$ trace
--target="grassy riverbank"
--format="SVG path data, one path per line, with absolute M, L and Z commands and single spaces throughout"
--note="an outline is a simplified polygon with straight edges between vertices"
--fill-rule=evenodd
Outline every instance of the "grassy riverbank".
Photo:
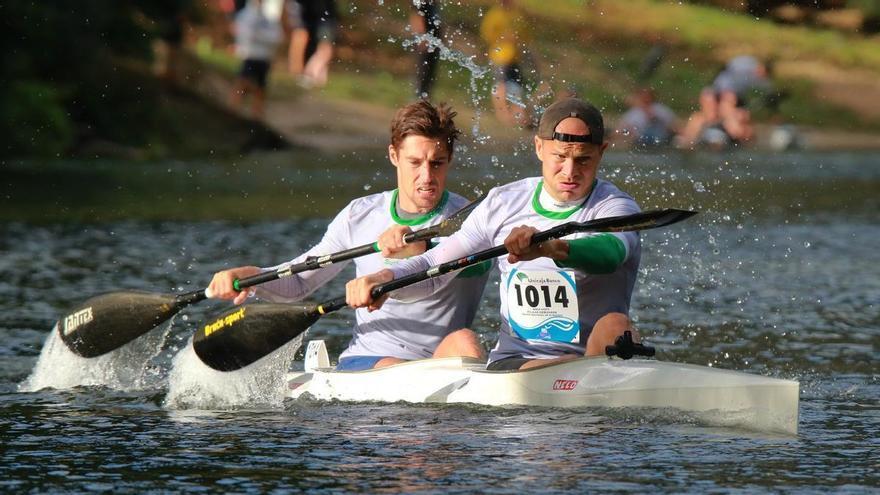
M 533 45 L 541 74 L 557 92 L 568 87 L 591 99 L 613 115 L 624 111 L 626 95 L 636 86 L 639 68 L 652 46 L 659 43 L 667 53 L 646 83 L 655 87 L 661 99 L 684 117 L 694 108 L 700 88 L 709 83 L 720 66 L 731 56 L 746 53 L 775 60 L 778 84 L 788 90 L 789 97 L 782 102 L 778 117 L 799 125 L 880 131 L 880 64 L 880 39 L 853 36 L 830 30 L 782 25 L 707 6 L 640 0 L 630 2 L 566 0 L 559 1 L 521 0 L 520 4 L 532 21 Z M 411 86 L 412 59 L 401 46 L 405 39 L 406 9 L 388 6 L 382 14 L 370 15 L 384 9 L 367 0 L 348 2 L 358 8 L 346 17 L 346 40 L 352 47 L 340 49 L 341 60 L 325 93 L 334 98 L 367 99 L 391 106 L 402 104 L 410 95 L 399 90 L 401 85 Z M 472 57 L 477 66 L 487 67 L 486 56 L 477 32 L 481 16 L 493 2 L 480 0 L 461 5 L 446 5 L 443 10 L 447 42 L 462 57 Z M 471 72 L 455 62 L 444 61 L 439 73 L 436 97 L 466 104 L 476 100 L 488 108 L 489 75 L 477 80 L 478 94 L 469 93 Z M 756 118 L 763 121 L 775 116 L 760 108 Z M 847 88 L 863 96 L 858 102 L 849 100 Z
M 645 1 L 623 2 L 566 0 L 552 3 L 526 0 L 519 2 L 531 20 L 534 39 L 532 46 L 541 76 L 554 92 L 573 91 L 602 106 L 612 123 L 626 108 L 626 96 L 639 85 L 653 85 L 661 99 L 684 119 L 695 109 L 698 94 L 727 58 L 747 52 L 776 62 L 776 82 L 787 94 L 775 112 L 759 105 L 753 114 L 759 125 L 785 123 L 797 125 L 810 139 L 813 149 L 880 148 L 880 59 L 877 40 L 828 30 L 782 25 L 706 6 Z M 411 100 L 414 56 L 409 46 L 408 3 L 401 0 L 377 5 L 369 0 L 341 2 L 343 22 L 328 86 L 318 90 L 303 91 L 287 73 L 285 61 L 280 57 L 273 68 L 267 123 L 294 142 L 325 150 L 381 147 L 386 142 L 386 126 L 395 108 Z M 459 5 L 443 4 L 444 43 L 450 50 L 441 62 L 433 99 L 453 103 L 472 139 L 504 149 L 528 137 L 526 132 L 504 126 L 493 118 L 489 99 L 492 77 L 478 30 L 480 18 L 493 2 L 478 0 Z M 205 65 L 232 79 L 237 66 L 234 58 L 223 48 L 214 48 L 203 38 L 194 52 Z M 644 81 L 637 77 L 648 53 L 657 45 L 666 52 L 656 70 Z
M 30 73 L 52 71 L 54 64 L 39 63 L 41 50 L 66 61 L 69 45 L 54 38 L 33 39 L 37 34 L 67 26 L 59 6 L 35 4 L 25 17 L 43 20 L 40 28 L 21 29 L 32 43 L 14 48 L 15 60 L 32 62 L 15 65 L 8 86 L 0 85 L 10 136 L 3 154 L 10 158 L 115 158 L 150 160 L 169 158 L 240 157 L 256 149 L 279 149 L 287 143 L 329 151 L 384 147 L 388 123 L 396 108 L 414 98 L 412 83 L 415 60 L 408 26 L 410 0 L 340 0 L 339 8 L 342 19 L 329 84 L 323 89 L 303 90 L 287 72 L 285 54 L 280 49 L 271 77 L 265 126 L 228 107 L 230 85 L 239 64 L 218 32 L 227 31 L 227 20 L 217 13 L 193 18 L 184 35 L 184 65 L 174 85 L 167 85 L 149 70 L 149 37 L 157 32 L 135 22 L 129 43 L 136 41 L 137 50 L 120 48 L 120 41 L 92 34 L 69 34 L 71 39 L 86 39 L 93 45 L 89 71 L 74 63 L 57 67 L 57 76 Z M 803 26 L 783 25 L 704 5 L 650 1 L 519 0 L 532 26 L 539 75 L 554 93 L 535 103 L 540 107 L 562 91 L 573 91 L 601 106 L 612 123 L 626 108 L 626 96 L 639 85 L 648 85 L 684 119 L 695 109 L 699 89 L 708 83 L 724 61 L 737 54 L 748 53 L 776 61 L 776 81 L 788 94 L 775 111 L 756 107 L 755 118 L 760 125 L 788 123 L 813 136 L 812 149 L 880 149 L 880 39 Z M 492 77 L 477 27 L 493 0 L 475 0 L 467 2 L 442 2 L 443 42 L 450 49 L 440 66 L 433 100 L 450 102 L 460 113 L 459 121 L 472 142 L 507 150 L 527 141 L 529 133 L 503 125 L 493 118 L 489 99 Z M 659 46 L 665 53 L 655 71 L 641 80 L 637 77 L 649 51 Z M 138 16 L 126 9 L 115 12 L 119 19 Z

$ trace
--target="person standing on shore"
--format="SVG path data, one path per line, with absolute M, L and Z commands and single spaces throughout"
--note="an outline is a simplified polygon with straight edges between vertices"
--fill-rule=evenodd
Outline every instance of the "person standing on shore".
M 296 5 L 290 8 L 299 16 L 299 22 L 294 22 L 294 27 L 289 48 L 289 67 L 292 74 L 300 77 L 300 84 L 304 87 L 308 88 L 325 86 L 329 77 L 329 67 L 334 55 L 334 46 L 337 38 L 339 18 L 335 0 L 296 0 Z
M 530 81 L 538 78 L 537 66 L 528 45 L 531 41 L 531 32 L 523 14 L 513 0 L 502 0 L 499 4 L 492 7 L 485 15 L 480 27 L 480 34 L 486 45 L 489 59 L 494 69 L 495 81 L 492 91 L 492 102 L 496 117 L 505 124 L 528 127 L 532 125 L 532 112 L 527 93 Z
M 416 98 L 429 98 L 435 81 L 437 67 L 440 57 L 440 50 L 427 42 L 420 42 L 417 47 L 416 83 Z M 439 39 L 442 34 L 439 12 L 438 0 L 414 0 L 410 19 L 410 27 L 415 35 L 425 35 Z
M 234 85 L 231 100 L 233 107 L 240 108 L 244 96 L 250 94 L 252 98 L 252 111 L 254 118 L 260 119 L 264 116 L 265 95 L 268 77 L 275 51 L 283 36 L 283 31 L 280 23 L 267 18 L 263 12 L 261 0 L 249 0 L 246 6 L 236 14 L 234 24 L 236 44 L 236 54 L 241 59 L 242 63 L 239 75 Z

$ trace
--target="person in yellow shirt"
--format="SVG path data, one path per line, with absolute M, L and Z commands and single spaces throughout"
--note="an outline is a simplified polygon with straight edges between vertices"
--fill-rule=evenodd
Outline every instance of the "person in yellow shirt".
M 525 95 L 528 79 L 538 80 L 537 68 L 527 45 L 531 40 L 529 29 L 522 12 L 518 9 L 513 0 L 502 0 L 499 5 L 493 7 L 484 15 L 480 30 L 481 37 L 487 45 L 489 59 L 494 67 L 495 77 L 492 101 L 496 116 L 503 122 L 507 124 L 532 127 L 531 114 Z M 528 73 L 532 77 L 524 77 Z

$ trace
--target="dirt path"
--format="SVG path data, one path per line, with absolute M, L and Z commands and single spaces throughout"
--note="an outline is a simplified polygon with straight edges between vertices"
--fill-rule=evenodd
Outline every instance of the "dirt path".
M 272 100 L 267 110 L 266 123 L 294 144 L 330 152 L 334 151 L 383 148 L 388 145 L 389 125 L 395 110 L 378 105 L 362 102 L 330 100 L 314 92 L 303 95 L 296 100 Z M 800 127 L 798 131 L 804 148 L 815 151 L 880 149 L 880 135 L 841 130 Z M 509 150 L 522 146 L 532 138 L 530 133 L 501 125 L 498 121 L 484 113 L 479 117 L 479 135 L 485 138 L 479 145 L 486 150 Z M 476 116 L 470 108 L 459 110 L 458 123 L 465 131 L 462 142 L 469 146 L 476 142 L 470 130 Z M 773 126 L 760 125 L 755 146 L 760 149 L 770 149 Z
M 395 109 L 367 102 L 328 98 L 318 90 L 304 91 L 274 91 L 270 88 L 264 123 L 295 145 L 331 152 L 350 150 L 384 148 L 388 143 L 388 127 Z M 880 85 L 867 74 L 841 72 L 813 65 L 791 63 L 782 68 L 787 75 L 808 78 L 817 82 L 817 92 L 833 103 L 853 109 L 857 114 L 880 118 Z M 502 124 L 486 111 L 478 113 L 468 107 L 459 107 L 458 126 L 465 130 L 462 142 L 466 145 L 473 145 L 476 139 L 471 131 L 476 123 L 481 148 L 488 150 L 509 150 L 526 145 L 531 139 L 531 134 Z M 818 151 L 837 150 L 863 150 L 880 149 L 880 135 L 843 130 L 800 127 L 798 132 L 806 149 Z M 231 78 L 219 74 L 192 58 L 192 67 L 188 79 L 194 90 L 227 108 L 231 86 Z M 772 126 L 761 125 L 755 146 L 760 149 L 770 148 Z M 287 75 L 275 75 L 286 86 L 293 84 Z

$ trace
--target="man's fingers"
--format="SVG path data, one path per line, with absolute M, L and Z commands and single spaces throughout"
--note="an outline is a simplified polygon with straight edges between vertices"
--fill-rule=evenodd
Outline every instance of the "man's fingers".
M 381 234 L 378 240 L 378 246 L 384 258 L 387 257 L 403 249 L 406 245 L 403 237 L 412 230 L 408 227 L 399 225 L 391 227 Z
M 375 311 L 381 308 L 387 300 L 390 294 L 383 294 L 380 298 L 373 301 L 369 304 L 368 309 L 369 312 Z
M 346 285 L 346 303 L 350 306 L 355 308 L 359 307 L 356 300 L 356 293 L 355 286 L 358 280 L 350 280 Z
M 248 290 L 243 290 L 237 294 L 233 300 L 234 305 L 239 305 L 243 303 L 247 298 L 249 294 Z
M 359 308 L 367 306 L 372 303 L 370 292 L 371 284 L 368 284 L 363 277 L 349 281 L 346 285 L 346 301 L 348 305 L 354 308 Z

